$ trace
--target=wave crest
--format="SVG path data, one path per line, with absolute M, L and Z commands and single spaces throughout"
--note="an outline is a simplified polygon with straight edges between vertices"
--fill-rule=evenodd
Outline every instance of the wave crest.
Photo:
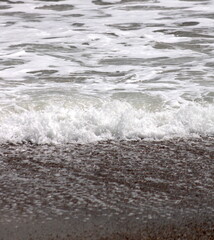
M 60 106 L 48 106 L 44 109 L 39 111 L 34 110 L 30 110 L 20 113 L 10 113 L 10 115 L 2 119 L 0 125 L 0 138 L 1 142 L 19 142 L 28 141 L 40 144 L 46 144 L 70 143 L 75 142 L 82 143 L 105 140 L 127 139 L 131 139 L 135 140 L 144 138 L 147 139 L 158 140 L 166 138 L 183 137 L 190 137 L 202 135 L 210 135 L 214 134 L 214 107 L 211 105 L 203 105 L 194 103 L 183 105 L 177 108 L 163 109 L 160 111 L 153 112 L 143 109 L 137 109 L 128 103 L 119 101 L 106 102 L 97 107 L 95 105 L 84 107 L 77 106 L 68 108 Z

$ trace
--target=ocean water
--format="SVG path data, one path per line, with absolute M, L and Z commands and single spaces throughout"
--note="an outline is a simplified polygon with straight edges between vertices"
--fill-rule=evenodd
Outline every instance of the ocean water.
M 130 140 L 147 139 L 157 140 L 206 136 L 213 136 L 214 130 L 214 1 L 210 0 L 98 0 L 34 0 L 20 1 L 14 0 L 8 1 L 0 1 L 0 143 L 8 142 L 17 143 L 28 142 L 42 144 L 85 143 L 106 140 Z
M 0 0 L 0 238 L 5 240 L 42 239 L 79 239 L 140 239 L 144 236 L 156 239 L 177 239 L 183 236 L 188 239 L 213 239 L 214 213 L 213 203 L 214 189 L 214 167 L 213 163 L 214 147 L 214 0 Z M 116 237 L 108 238 L 112 233 L 116 233 Z M 133 237 L 138 231 L 139 237 Z

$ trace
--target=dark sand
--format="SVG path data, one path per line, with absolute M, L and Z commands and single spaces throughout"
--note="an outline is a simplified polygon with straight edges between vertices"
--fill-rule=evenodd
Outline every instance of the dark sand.
M 83 145 L 79 144 L 72 144 L 60 146 L 25 144 L 6 144 L 0 146 L 0 239 L 7 240 L 15 240 L 82 239 L 104 240 L 131 239 L 135 240 L 142 239 L 178 239 L 182 240 L 203 239 L 214 239 L 214 137 L 208 137 L 197 139 L 181 139 L 155 142 L 141 141 L 131 141 L 103 142 Z

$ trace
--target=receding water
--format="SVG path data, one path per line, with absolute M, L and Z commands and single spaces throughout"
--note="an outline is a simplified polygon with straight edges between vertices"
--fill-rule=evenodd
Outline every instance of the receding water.
M 0 237 L 5 240 L 18 239 L 33 239 L 38 240 L 61 239 L 108 239 L 133 239 L 137 240 L 152 239 L 176 239 L 185 235 L 187 239 L 213 239 L 214 214 L 213 201 L 214 189 L 213 138 L 190 139 L 186 140 L 176 139 L 165 141 L 103 141 L 98 143 L 54 145 L 16 144 L 4 144 L 0 146 L 1 159 L 0 164 Z M 117 235 L 111 237 L 112 232 Z

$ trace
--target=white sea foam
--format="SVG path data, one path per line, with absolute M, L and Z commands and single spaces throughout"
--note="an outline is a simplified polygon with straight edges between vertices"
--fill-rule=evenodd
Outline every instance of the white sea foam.
M 163 0 L 156 1 L 90 0 L 81 1 L 77 0 L 49 1 L 30 0 L 21 2 L 13 1 L 6 1 L 0 6 L 1 16 L 0 21 L 1 43 L 0 56 L 1 60 L 0 65 L 0 142 L 11 141 L 15 142 L 28 141 L 43 143 L 84 142 L 111 139 L 137 139 L 141 138 L 160 139 L 171 137 L 197 136 L 203 134 L 213 134 L 213 110 L 214 74 L 213 61 L 214 43 L 213 30 L 214 22 L 213 15 L 214 1 L 203 1 Z
M 119 101 L 104 102 L 98 106 L 90 105 L 86 107 L 77 106 L 71 107 L 53 106 L 47 106 L 42 110 L 30 110 L 19 113 L 10 114 L 1 120 L 0 129 L 0 138 L 1 142 L 9 141 L 16 142 L 29 141 L 40 144 L 47 143 L 65 143 L 78 142 L 83 143 L 102 140 L 114 139 L 138 139 L 142 138 L 159 140 L 162 139 L 178 137 L 193 137 L 201 135 L 214 134 L 214 107 L 210 105 L 203 106 L 199 104 L 193 103 L 175 108 L 162 109 L 161 111 L 151 112 L 147 110 L 134 108 L 131 104 Z

